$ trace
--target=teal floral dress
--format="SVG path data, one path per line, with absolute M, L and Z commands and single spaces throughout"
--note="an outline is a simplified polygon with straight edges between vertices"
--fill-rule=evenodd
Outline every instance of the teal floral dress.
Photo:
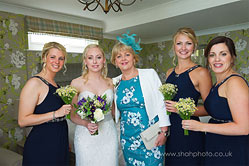
M 139 76 L 138 76 L 128 80 L 121 80 L 116 92 L 117 98 L 117 106 L 121 114 L 120 129 L 121 133 L 120 134 L 120 139 L 121 145 L 126 163 L 127 166 L 135 165 L 136 166 L 148 166 L 146 165 L 155 166 L 162 166 L 163 164 L 165 149 L 165 147 L 163 146 L 156 147 L 151 150 L 147 150 L 141 138 L 140 133 L 158 121 L 158 117 L 154 118 L 153 120 L 149 121 L 146 111 L 144 100 L 142 92 L 140 85 Z

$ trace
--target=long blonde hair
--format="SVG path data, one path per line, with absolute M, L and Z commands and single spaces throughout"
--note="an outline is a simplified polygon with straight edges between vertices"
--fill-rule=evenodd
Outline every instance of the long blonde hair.
M 89 45 L 85 48 L 83 53 L 82 56 L 82 76 L 86 81 L 84 82 L 87 82 L 88 78 L 87 79 L 87 75 L 89 71 L 87 67 L 84 62 L 87 56 L 87 54 L 89 50 L 89 49 L 94 48 L 98 48 L 101 52 L 102 53 L 104 58 L 106 59 L 105 56 L 105 54 L 103 50 L 99 45 L 95 44 L 91 44 Z M 104 66 L 101 71 L 101 74 L 106 80 L 108 71 L 107 65 L 107 61 L 106 63 L 105 61 Z

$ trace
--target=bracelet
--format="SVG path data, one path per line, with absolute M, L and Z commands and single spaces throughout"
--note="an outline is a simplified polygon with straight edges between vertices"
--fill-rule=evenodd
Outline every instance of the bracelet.
M 55 118 L 55 111 L 53 111 L 53 121 Z
M 170 131 L 168 130 L 166 131 L 160 131 L 159 130 L 158 135 L 162 133 L 164 133 L 164 136 L 167 137 L 170 135 Z

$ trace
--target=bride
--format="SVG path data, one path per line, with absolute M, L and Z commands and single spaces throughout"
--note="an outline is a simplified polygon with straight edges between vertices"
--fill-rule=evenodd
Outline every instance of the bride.
M 113 166 L 118 166 L 118 138 L 116 128 L 113 120 L 111 111 L 106 114 L 104 120 L 101 121 L 95 124 L 90 122 L 89 120 L 82 120 L 77 114 L 72 111 L 71 114 L 71 120 L 77 124 L 75 131 L 74 143 L 76 159 L 76 166 L 96 166 L 100 165 Z M 112 105 L 113 101 L 113 84 L 111 79 L 106 77 L 107 73 L 107 68 L 106 61 L 103 50 L 97 45 L 91 44 L 86 47 L 83 53 L 83 72 L 81 76 L 71 81 L 71 86 L 76 88 L 78 92 L 78 96 L 74 97 L 73 102 L 75 104 L 84 97 L 87 98 L 88 96 L 92 98 L 95 95 L 101 96 L 106 95 L 107 97 L 107 102 Z M 98 131 L 98 135 L 91 135 Z

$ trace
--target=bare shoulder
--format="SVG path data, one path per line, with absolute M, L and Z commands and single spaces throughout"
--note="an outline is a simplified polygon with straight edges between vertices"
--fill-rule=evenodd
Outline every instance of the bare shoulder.
M 26 83 L 23 88 L 21 93 L 24 94 L 35 95 L 39 93 L 41 91 L 42 87 L 47 86 L 38 78 L 30 78 Z M 30 93 L 31 92 L 33 93 Z
M 227 80 L 227 89 L 230 90 L 236 89 L 236 90 L 240 89 L 249 91 L 248 90 L 248 86 L 245 80 L 242 78 L 238 76 L 233 76 Z
M 113 82 L 112 78 L 107 77 L 106 79 L 108 84 L 108 86 L 113 87 Z
M 239 99 L 239 101 L 243 101 L 244 98 L 248 103 L 249 93 L 249 89 L 247 84 L 243 78 L 236 76 L 234 76 L 230 78 L 225 82 L 225 93 L 227 98 L 231 98 L 231 99 L 235 100 Z
M 108 83 L 112 83 L 112 78 L 107 77 L 106 80 L 107 78 Z
M 166 74 L 166 78 L 173 72 L 174 68 L 171 68 L 167 70 Z
M 206 68 L 203 67 L 200 67 L 196 68 L 194 71 L 193 69 L 193 73 L 194 73 L 200 77 L 210 76 L 210 71 Z
M 84 84 L 84 80 L 81 75 L 80 77 L 78 77 L 72 80 L 70 85 L 76 88 L 76 89 L 80 89 L 78 88 Z
M 34 88 L 34 90 L 36 89 L 40 89 L 38 88 L 41 87 L 44 83 L 38 78 L 30 78 L 26 83 L 24 87 L 30 88 Z

